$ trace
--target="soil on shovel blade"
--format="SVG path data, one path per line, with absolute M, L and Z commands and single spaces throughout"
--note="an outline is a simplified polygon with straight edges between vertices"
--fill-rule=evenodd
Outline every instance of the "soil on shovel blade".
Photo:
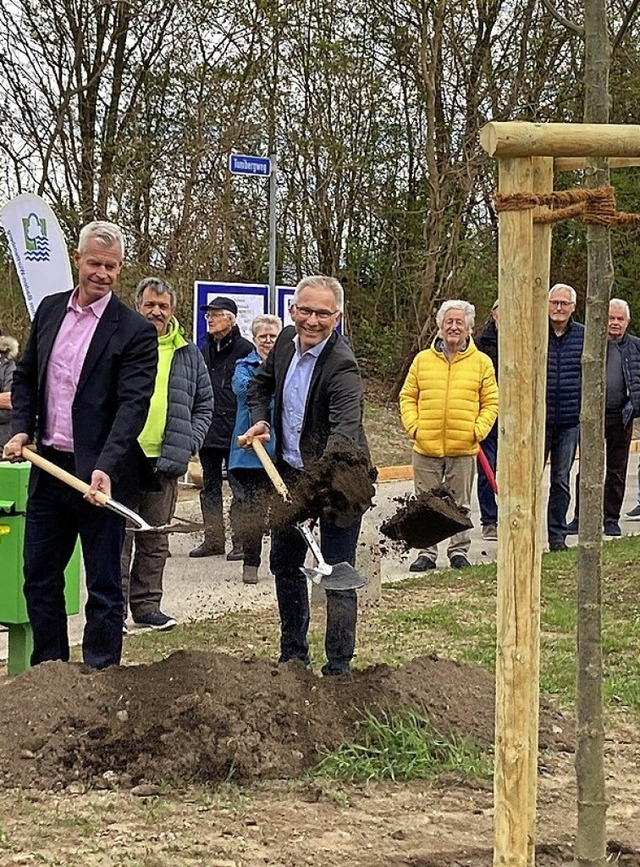
M 377 474 L 366 455 L 346 439 L 330 445 L 319 460 L 305 469 L 300 475 L 299 480 L 290 490 L 291 502 L 287 503 L 280 499 L 274 499 L 271 518 L 272 527 L 278 528 L 283 525 L 328 516 L 342 526 L 347 526 L 369 509 L 375 494 L 374 482 Z
M 395 514 L 381 525 L 380 530 L 389 539 L 403 543 L 410 548 L 427 548 L 462 531 L 471 529 L 473 525 L 468 513 L 457 505 L 450 491 L 444 487 L 440 487 L 414 497 L 409 497 L 399 508 Z
M 466 735 L 482 746 L 492 744 L 494 720 L 494 679 L 480 669 L 433 657 L 421 657 L 396 670 L 382 664 L 342 678 L 319 678 L 297 663 L 277 666 L 262 658 L 242 658 L 205 652 L 181 651 L 150 665 L 113 668 L 98 673 L 79 664 L 46 662 L 0 686 L 0 785 L 35 787 L 41 790 L 64 789 L 72 784 L 90 788 L 130 787 L 143 783 L 206 781 L 295 778 L 318 762 L 324 751 L 358 739 L 363 710 L 411 708 L 425 714 L 442 735 Z M 546 706 L 541 712 L 541 746 L 560 749 L 570 748 L 572 723 Z

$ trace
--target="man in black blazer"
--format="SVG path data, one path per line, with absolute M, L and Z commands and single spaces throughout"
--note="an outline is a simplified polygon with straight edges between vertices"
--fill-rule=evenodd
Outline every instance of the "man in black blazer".
M 293 487 L 304 468 L 320 458 L 327 448 L 347 439 L 368 456 L 368 448 L 362 424 L 363 400 L 361 380 L 356 360 L 348 343 L 334 330 L 342 315 L 344 295 L 340 282 L 325 275 L 303 278 L 296 288 L 291 311 L 294 327 L 289 326 L 282 331 L 273 349 L 248 386 L 248 401 L 254 423 L 246 434 L 248 448 L 254 436 L 265 439 L 269 434 L 270 403 L 274 399 L 274 422 L 278 467 L 286 483 Z M 281 662 L 297 659 L 310 666 L 308 642 L 309 606 L 306 578 L 300 570 L 307 552 L 304 541 L 294 526 L 272 532 L 270 566 L 274 575 L 281 623 Z M 327 617 L 325 647 L 327 662 L 321 670 L 324 675 L 347 674 L 354 653 L 357 612 L 356 591 L 327 591 Z M 327 563 L 334 564 L 345 561 L 354 566 L 361 519 L 352 515 L 320 518 L 321 548 Z
M 37 436 L 39 450 L 45 457 L 91 484 L 85 498 L 47 473 L 32 467 L 26 518 L 24 557 L 25 596 L 34 639 L 31 663 L 70 658 L 64 594 L 64 573 L 79 535 L 82 546 L 88 594 L 82 656 L 87 665 L 100 669 L 121 662 L 123 607 L 120 573 L 120 559 L 126 521 L 109 510 L 96 507 L 95 495 L 99 490 L 121 502 L 130 503 L 140 484 L 139 471 L 144 471 L 144 457 L 136 440 L 146 421 L 157 368 L 157 334 L 153 325 L 113 295 L 123 263 L 124 245 L 121 230 L 112 223 L 96 221 L 82 228 L 74 258 L 79 280 L 75 290 L 45 297 L 38 307 L 25 350 L 14 374 L 12 393 L 12 429 L 14 434 L 4 448 L 4 457 L 19 461 L 23 447 Z

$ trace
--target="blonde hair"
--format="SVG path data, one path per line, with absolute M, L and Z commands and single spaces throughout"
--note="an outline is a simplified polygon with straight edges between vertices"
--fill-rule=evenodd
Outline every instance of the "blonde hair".
M 271 314 L 261 314 L 254 318 L 251 324 L 252 335 L 255 337 L 259 328 L 264 325 L 275 325 L 279 332 L 282 328 L 282 322 L 279 316 Z

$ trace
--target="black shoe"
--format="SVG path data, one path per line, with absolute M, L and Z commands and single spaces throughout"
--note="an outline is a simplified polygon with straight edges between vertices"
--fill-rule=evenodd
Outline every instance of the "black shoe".
M 470 567 L 471 564 L 465 556 L 461 554 L 456 554 L 458 555 L 453 555 L 450 559 L 450 564 L 451 568 L 456 569 L 462 569 Z
M 425 554 L 420 554 L 413 563 L 409 566 L 409 572 L 422 572 L 430 570 L 435 570 L 437 567 L 436 562 Z
M 321 673 L 323 677 L 343 677 L 347 676 L 351 674 L 349 667 L 337 669 L 327 664 L 321 667 Z
M 134 621 L 137 625 L 150 627 L 157 630 L 165 631 L 174 628 L 177 624 L 177 620 L 174 618 L 169 616 L 158 610 L 150 612 L 150 613 L 139 618 L 134 618 Z
M 613 520 L 605 520 L 604 525 L 604 534 L 608 536 L 617 537 L 623 536 L 618 522 Z
M 231 551 L 227 554 L 226 559 L 229 561 L 238 561 L 244 559 L 244 553 L 242 547 L 234 546 Z
M 566 525 L 566 531 L 567 535 L 577 535 L 579 531 L 579 523 L 577 518 L 574 518 L 570 523 Z
M 549 548 L 551 552 L 567 551 L 568 547 L 564 541 L 555 541 L 549 543 Z
M 218 545 L 205 541 L 189 552 L 189 557 L 194 558 L 198 558 L 210 556 L 221 555 L 225 553 L 224 545 Z
M 635 507 L 626 513 L 627 518 L 640 518 L 640 503 L 638 503 Z

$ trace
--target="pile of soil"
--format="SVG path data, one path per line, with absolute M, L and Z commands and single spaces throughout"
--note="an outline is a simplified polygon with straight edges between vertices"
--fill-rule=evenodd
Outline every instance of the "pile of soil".
M 295 662 L 280 667 L 258 657 L 243 659 L 220 654 L 180 651 L 160 662 L 96 672 L 81 665 L 57 662 L 44 663 L 0 687 L 0 786 L 35 786 L 40 789 L 128 787 L 170 779 L 178 782 L 223 780 L 231 776 L 237 781 L 296 777 L 317 763 L 324 750 L 357 740 L 363 710 L 412 708 L 427 715 L 434 727 L 444 735 L 462 734 L 482 745 L 492 744 L 494 727 L 494 680 L 486 671 L 434 657 L 422 657 L 397 670 L 383 664 L 345 677 L 320 679 Z M 571 723 L 550 708 L 542 708 L 540 741 L 543 747 L 565 749 L 571 740 Z
M 341 439 L 331 443 L 318 461 L 310 465 L 301 473 L 297 484 L 290 489 L 290 502 L 276 501 L 273 507 L 271 520 L 272 526 L 277 528 L 283 525 L 326 516 L 335 521 L 338 526 L 348 526 L 371 507 L 375 491 L 374 483 L 378 472 L 372 467 L 368 457 L 349 440 Z
M 438 487 L 429 492 L 407 498 L 394 515 L 382 524 L 380 529 L 383 534 L 393 541 L 402 542 L 410 548 L 424 549 L 437 544 L 441 541 L 463 531 L 472 529 L 473 525 L 468 513 L 457 505 L 451 492 L 445 487 Z

